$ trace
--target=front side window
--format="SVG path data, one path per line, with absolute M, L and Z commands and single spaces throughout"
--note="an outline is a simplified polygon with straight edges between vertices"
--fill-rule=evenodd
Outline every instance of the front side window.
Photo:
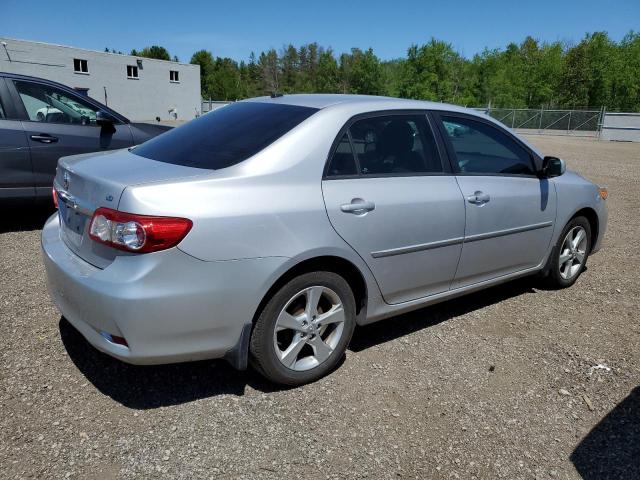
M 170 81 L 173 82 L 178 83 L 179 81 L 179 72 L 177 71 L 170 71 Z
M 443 169 L 434 140 L 425 116 L 417 114 L 415 115 L 392 115 L 368 118 L 356 121 L 350 128 L 351 137 L 362 175 L 406 174 L 419 173 L 442 173 Z
M 14 81 L 17 90 L 30 120 L 40 122 L 85 125 L 95 125 L 97 109 L 77 96 L 47 85 L 30 82 Z
M 482 122 L 460 117 L 442 116 L 442 121 L 448 137 L 455 152 L 457 164 L 460 172 L 474 174 L 511 174 L 534 175 L 535 172 L 529 152 L 508 136 L 497 128 Z
M 139 78 L 138 75 L 138 67 L 133 65 L 127 65 L 127 77 L 133 79 L 135 79 Z
M 216 170 L 237 164 L 249 158 L 265 148 L 316 112 L 318 109 L 291 105 L 254 102 L 237 102 L 212 111 L 178 128 L 173 129 L 146 142 L 131 151 L 137 155 L 154 160 L 179 165 Z
M 88 61 L 83 59 L 74 59 L 74 72 L 79 73 L 88 73 Z

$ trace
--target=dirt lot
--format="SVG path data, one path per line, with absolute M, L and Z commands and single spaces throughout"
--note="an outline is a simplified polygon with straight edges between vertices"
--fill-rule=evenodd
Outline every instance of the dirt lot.
M 570 167 L 610 189 L 610 221 L 604 249 L 590 259 L 588 270 L 573 288 L 562 291 L 545 291 L 529 278 L 357 330 L 343 366 L 327 378 L 299 389 L 276 390 L 252 372 L 238 373 L 221 361 L 157 367 L 131 367 L 96 352 L 61 318 L 46 294 L 39 244 L 39 228 L 47 214 L 39 209 L 12 219 L 3 214 L 0 226 L 0 478 L 347 478 L 640 478 L 640 235 L 638 209 L 640 190 L 640 145 L 597 142 L 591 139 L 535 136 L 529 139 L 546 153 L 564 157 Z

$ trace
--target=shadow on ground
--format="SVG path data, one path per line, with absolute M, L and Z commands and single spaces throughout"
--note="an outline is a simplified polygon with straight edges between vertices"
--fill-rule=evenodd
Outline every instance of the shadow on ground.
M 7 206 L 4 210 L 8 213 L 3 214 L 2 221 L 0 221 L 0 234 L 3 233 L 25 231 L 38 230 L 42 229 L 47 219 L 54 211 L 53 206 L 44 204 L 40 205 L 35 205 L 31 203 L 25 203 Z
M 575 449 L 570 458 L 579 474 L 586 480 L 616 479 L 620 480 L 631 479 L 635 480 L 640 479 L 640 386 L 636 388 L 591 430 Z
M 258 390 L 268 392 L 278 388 L 270 384 L 252 369 L 241 372 L 234 369 L 223 360 L 215 360 L 153 366 L 140 366 L 127 364 L 100 352 L 87 342 L 81 334 L 65 319 L 61 318 L 59 326 L 62 341 L 70 358 L 83 375 L 101 392 L 127 407 L 137 409 L 150 409 L 179 404 L 222 394 L 243 395 L 247 384 Z
M 379 322 L 357 328 L 348 349 L 357 352 L 378 344 L 384 343 L 465 314 L 472 311 L 481 309 L 504 300 L 529 293 L 535 293 L 534 286 L 538 287 L 538 282 L 532 277 L 520 279 L 457 298 Z
M 271 392 L 283 389 L 268 382 L 252 369 L 240 372 L 221 360 L 154 366 L 137 366 L 124 363 L 96 350 L 84 338 L 66 319 L 61 318 L 59 325 L 62 341 L 69 356 L 76 366 L 99 391 L 127 407 L 138 409 L 149 409 L 179 404 L 222 394 L 243 395 L 247 385 L 262 392 Z M 355 352 L 386 342 L 466 313 L 522 294 L 534 292 L 530 280 L 518 280 L 477 294 L 473 294 L 367 326 L 357 328 L 349 348 Z

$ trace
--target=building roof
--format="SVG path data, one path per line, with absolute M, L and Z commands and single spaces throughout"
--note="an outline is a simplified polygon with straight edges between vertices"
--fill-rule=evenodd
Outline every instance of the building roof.
M 84 52 L 89 52 L 93 55 L 108 55 L 121 57 L 125 58 L 128 57 L 132 59 L 144 59 L 144 61 L 163 62 L 170 64 L 191 67 L 199 67 L 199 65 L 191 64 L 189 63 L 177 62 L 170 60 L 164 60 L 146 57 L 129 55 L 82 48 L 64 45 L 50 43 L 31 40 L 17 39 L 0 36 L 0 40 L 8 43 L 7 47 L 11 47 L 10 42 L 19 42 L 40 45 L 44 47 L 49 47 L 64 48 Z

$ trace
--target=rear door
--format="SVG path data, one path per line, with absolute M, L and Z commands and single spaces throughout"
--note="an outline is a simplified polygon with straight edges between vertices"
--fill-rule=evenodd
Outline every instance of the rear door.
M 0 199 L 7 198 L 28 198 L 34 196 L 34 182 L 27 138 L 20 121 L 16 119 L 16 114 L 8 92 L 4 78 L 0 77 Z
M 461 257 L 453 288 L 464 286 L 532 268 L 540 264 L 549 248 L 556 212 L 556 192 L 548 180 L 537 178 L 533 153 L 512 135 L 492 122 L 472 116 L 460 114 L 441 113 L 439 127 L 446 141 L 459 186 L 465 199 L 466 211 L 466 226 Z
M 100 109 L 80 96 L 48 84 L 18 79 L 7 81 L 17 107 L 22 114 L 22 125 L 30 145 L 36 194 L 49 194 L 55 173 L 57 162 L 60 157 L 84 153 L 125 148 L 134 144 L 128 124 L 116 124 L 114 129 L 104 128 L 96 124 L 96 112 Z
M 384 298 L 389 303 L 399 303 L 446 291 L 454 277 L 461 250 L 465 222 L 464 203 L 455 179 L 443 165 L 431 128 L 424 112 L 391 114 L 383 113 L 359 117 L 349 122 L 337 139 L 332 151 L 322 184 L 323 193 L 329 218 L 337 233 L 358 252 L 371 269 L 379 285 Z

